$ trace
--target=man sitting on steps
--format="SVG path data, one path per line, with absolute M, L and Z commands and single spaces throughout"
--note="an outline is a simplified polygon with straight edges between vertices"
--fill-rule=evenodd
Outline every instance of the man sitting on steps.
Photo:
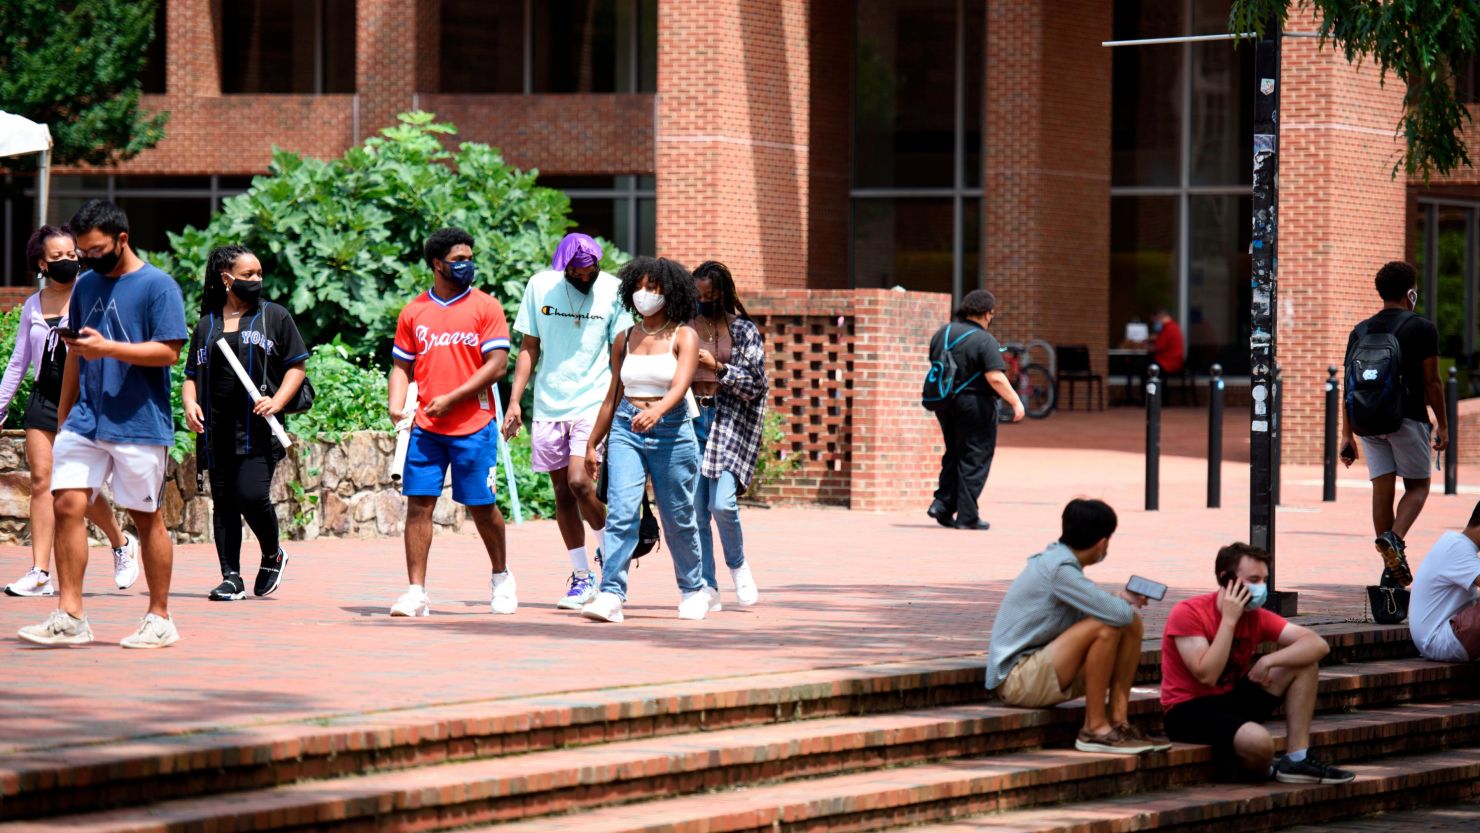
M 1146 598 L 1123 590 L 1114 595 L 1098 587 L 1083 574 L 1084 567 L 1104 561 L 1118 520 L 1112 508 L 1100 500 L 1074 499 L 1063 509 L 1061 539 L 1033 557 L 1005 594 L 992 629 L 985 683 L 1007 705 L 1038 708 L 1056 705 L 1080 695 L 1086 696 L 1085 720 L 1075 744 L 1078 750 L 1130 755 L 1171 748 L 1169 743 L 1147 737 L 1127 720 L 1129 695 L 1139 661 L 1143 626 L 1134 608 L 1146 605 Z
M 1246 773 L 1262 780 L 1272 775 L 1282 783 L 1344 784 L 1354 779 L 1353 773 L 1325 764 L 1308 755 L 1309 735 L 1318 689 L 1318 663 L 1330 650 L 1322 636 L 1261 607 L 1266 599 L 1270 555 L 1243 542 L 1221 547 L 1214 565 L 1220 590 L 1180 601 L 1170 613 L 1163 635 L 1161 700 L 1168 734 L 1174 741 L 1213 745 L 1218 764 L 1235 763 Z M 1286 754 L 1275 762 L 1273 738 L 1262 725 L 1283 703 L 1287 728 Z M 1253 661 L 1256 648 L 1264 642 L 1276 642 L 1280 649 Z
M 1412 585 L 1409 609 L 1409 625 L 1412 639 L 1423 657 L 1433 661 L 1458 662 L 1480 660 L 1480 577 L 1480 504 L 1476 504 L 1464 531 L 1444 533 L 1425 556 L 1417 571 Z

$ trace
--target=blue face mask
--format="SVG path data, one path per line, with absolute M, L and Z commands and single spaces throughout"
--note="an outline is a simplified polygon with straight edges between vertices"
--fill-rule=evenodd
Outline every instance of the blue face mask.
M 456 285 L 463 288 L 470 286 L 475 276 L 475 268 L 473 260 L 448 262 L 448 277 Z
M 1251 594 L 1250 600 L 1246 606 L 1246 609 L 1251 611 L 1262 607 L 1267 599 L 1268 593 L 1268 586 L 1264 583 L 1259 583 L 1255 584 L 1246 584 Z

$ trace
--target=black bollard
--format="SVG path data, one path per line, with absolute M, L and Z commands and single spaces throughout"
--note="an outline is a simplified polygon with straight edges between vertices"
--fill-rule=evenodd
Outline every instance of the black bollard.
M 1220 364 L 1214 363 L 1210 369 L 1209 394 L 1209 406 L 1207 496 L 1207 508 L 1219 508 L 1221 504 L 1221 472 L 1223 433 L 1224 381 L 1222 377 L 1223 370 Z
M 1161 386 L 1159 378 L 1160 368 L 1153 362 L 1148 369 L 1148 378 L 1145 386 L 1146 402 L 1145 511 L 1159 511 L 1159 468 L 1161 413 Z
M 1458 423 L 1457 405 L 1459 397 L 1459 388 L 1456 366 L 1450 365 L 1449 376 L 1446 386 L 1446 411 L 1449 435 L 1444 460 L 1444 495 L 1457 495 L 1458 477 L 1458 450 L 1457 445 Z
M 1323 501 L 1332 502 L 1336 500 L 1336 463 L 1338 451 L 1337 422 L 1338 395 L 1339 388 L 1336 378 L 1338 367 L 1328 366 L 1328 379 L 1325 383 L 1325 409 L 1323 475 Z

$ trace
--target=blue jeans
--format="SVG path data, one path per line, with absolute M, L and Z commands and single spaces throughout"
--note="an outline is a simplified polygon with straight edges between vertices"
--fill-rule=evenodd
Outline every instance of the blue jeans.
M 711 519 L 717 527 L 726 565 L 735 570 L 745 564 L 743 537 L 738 508 L 738 483 L 733 473 L 724 470 L 718 478 L 710 478 L 700 475 L 696 495 L 696 503 L 703 578 L 707 586 L 718 589 L 715 571 L 714 548 L 710 525 Z M 694 422 L 701 460 L 717 413 L 717 407 L 700 407 L 700 415 Z
M 607 441 L 606 456 L 608 486 L 604 560 L 600 589 L 626 599 L 628 566 L 638 542 L 641 504 L 648 478 L 652 478 L 665 544 L 673 562 L 678 587 L 684 594 L 704 589 L 700 565 L 698 530 L 695 514 L 695 492 L 699 476 L 700 454 L 691 421 L 682 403 L 646 433 L 633 432 L 630 422 L 640 411 L 624 399 L 617 407 Z

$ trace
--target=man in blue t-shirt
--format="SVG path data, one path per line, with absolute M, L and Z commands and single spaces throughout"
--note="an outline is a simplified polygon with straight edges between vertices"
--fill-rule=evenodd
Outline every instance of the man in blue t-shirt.
M 88 556 L 84 510 L 105 482 L 111 481 L 115 503 L 129 512 L 138 530 L 150 598 L 148 611 L 135 632 L 120 642 L 126 648 L 159 648 L 180 639 L 167 605 L 173 558 L 172 544 L 159 511 L 169 447 L 173 444 L 170 373 L 188 336 L 180 288 L 171 277 L 140 259 L 129 244 L 128 219 L 113 202 L 93 200 L 83 204 L 70 222 L 85 271 L 76 281 L 69 308 L 70 329 L 59 332 L 69 348 L 58 409 L 59 428 L 53 451 L 52 487 L 56 519 L 55 550 L 59 595 L 58 608 L 41 624 L 20 629 L 21 639 L 49 646 L 84 644 L 94 639 L 83 610 L 82 585 Z

